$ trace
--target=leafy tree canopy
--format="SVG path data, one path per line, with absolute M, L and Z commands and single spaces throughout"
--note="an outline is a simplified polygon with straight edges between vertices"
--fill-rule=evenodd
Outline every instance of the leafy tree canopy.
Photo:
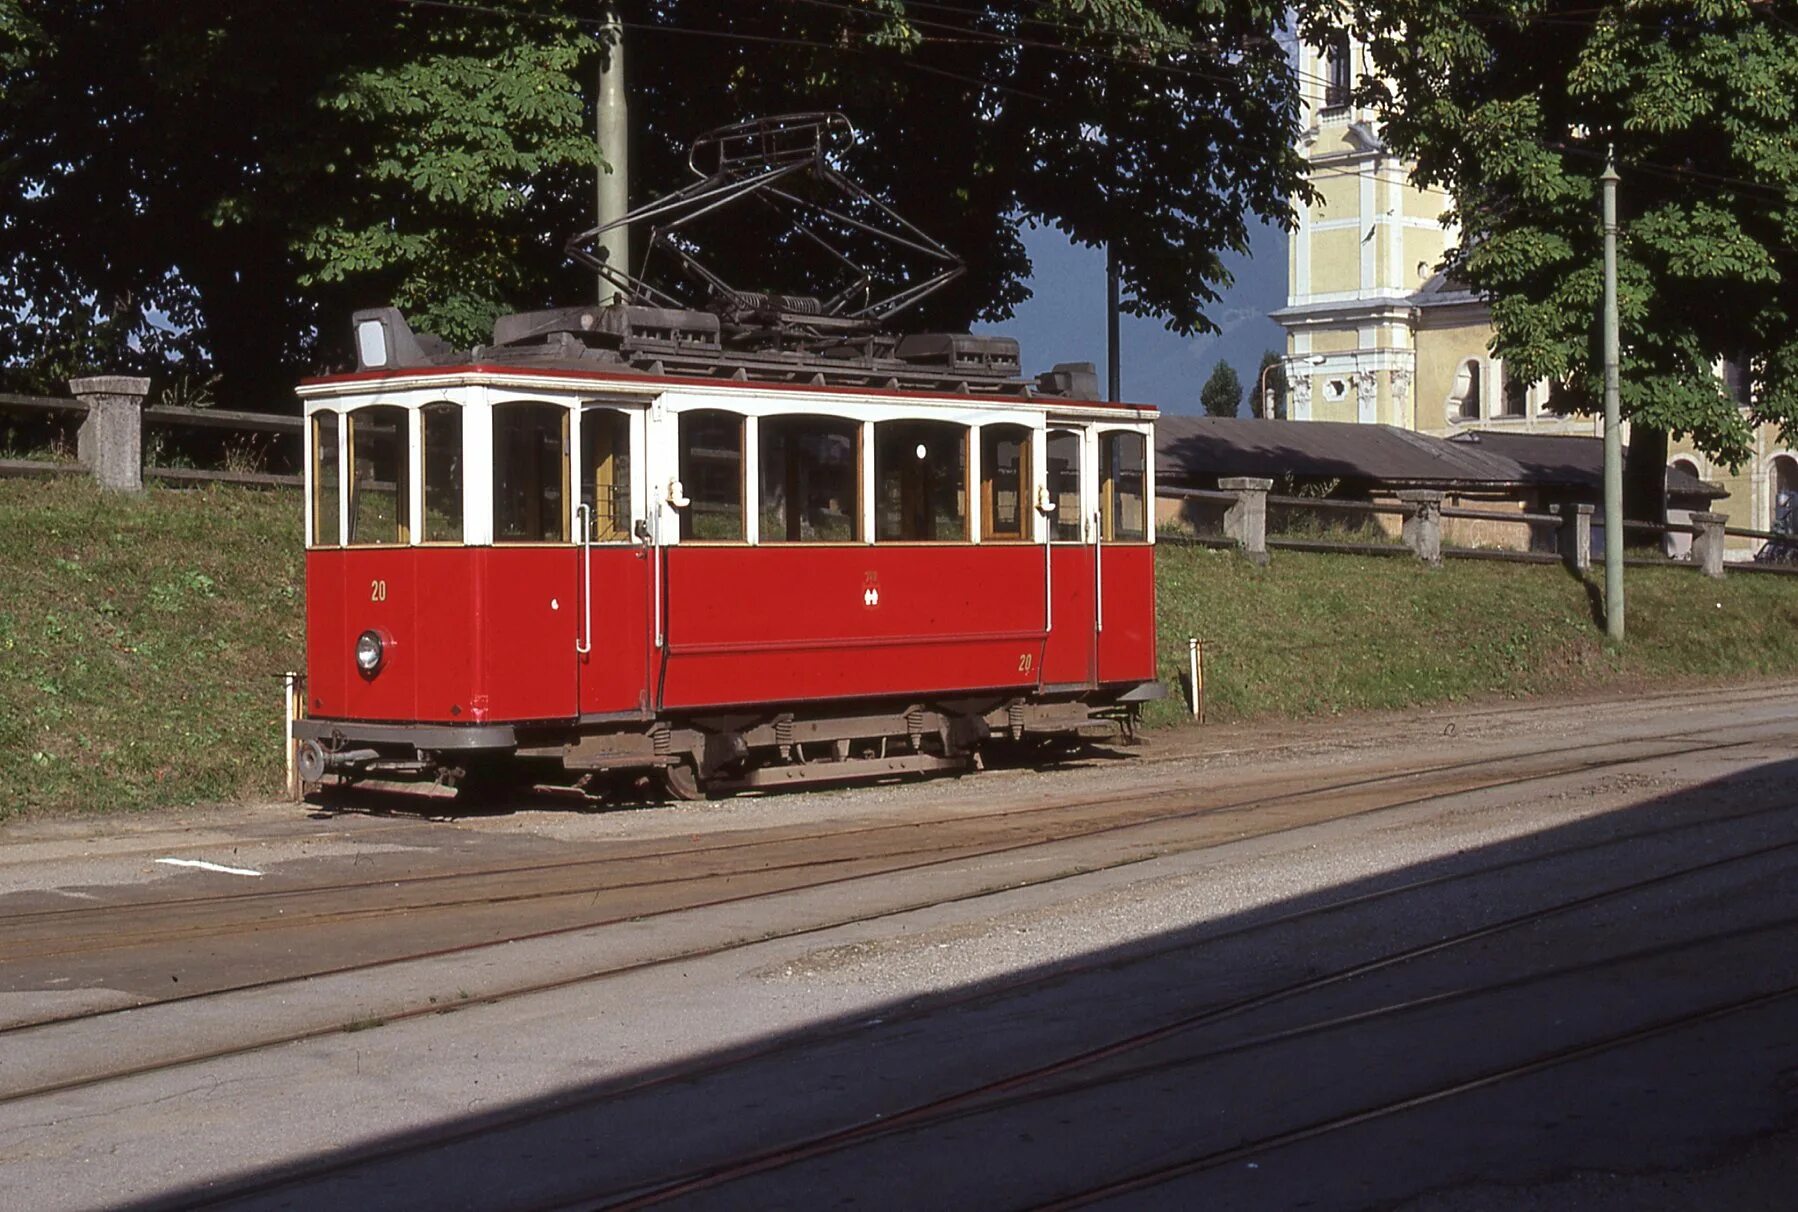
M 1588 412 L 1602 403 L 1600 316 L 1602 273 L 1598 178 L 1612 144 L 1621 176 L 1619 259 L 1624 408 L 1640 441 L 1649 433 L 1690 435 L 1700 448 L 1733 465 L 1748 457 L 1753 424 L 1775 422 L 1787 443 L 1798 438 L 1798 7 L 1783 0 L 1502 0 L 1352 0 L 1308 8 L 1311 34 L 1345 17 L 1367 38 L 1374 72 L 1360 83 L 1361 95 L 1384 110 L 1388 145 L 1417 163 L 1420 178 L 1451 190 L 1463 239 L 1451 262 L 1456 273 L 1492 297 L 1497 351 L 1520 378 L 1548 378 L 1561 405 Z M 1751 360 L 1754 404 L 1745 416 L 1727 395 L 1713 367 L 1720 358 Z
M 151 6 L 122 0 L 0 0 L 0 305 L 22 321 L 0 331 L 0 363 L 59 376 L 82 366 L 168 368 L 172 360 L 224 374 L 222 398 L 267 406 L 296 374 L 343 358 L 347 311 L 392 300 L 425 327 L 464 345 L 484 339 L 497 312 L 589 297 L 594 284 L 563 258 L 562 240 L 591 222 L 597 156 L 591 140 L 593 81 L 602 59 L 603 0 L 319 0 L 278 10 L 220 0 Z M 1019 222 L 1053 225 L 1080 243 L 1116 245 L 1132 313 L 1160 315 L 1182 332 L 1212 329 L 1204 310 L 1230 280 L 1220 256 L 1244 251 L 1254 217 L 1282 220 L 1299 178 L 1290 69 L 1273 37 L 1284 10 L 1268 0 L 999 0 L 961 7 L 901 0 L 617 0 L 628 48 L 635 198 L 641 202 L 686 181 L 685 148 L 695 133 L 758 113 L 842 109 L 864 133 L 847 169 L 968 261 L 969 273 L 912 321 L 955 326 L 1004 317 L 1029 293 Z
M 1226 362 L 1219 359 L 1201 391 L 1201 403 L 1207 414 L 1216 417 L 1236 417 L 1243 397 L 1243 388 L 1236 371 Z

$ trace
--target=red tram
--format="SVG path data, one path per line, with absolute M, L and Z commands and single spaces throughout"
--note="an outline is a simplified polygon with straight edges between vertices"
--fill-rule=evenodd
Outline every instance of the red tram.
M 963 767 L 991 740 L 1111 735 L 1161 690 L 1155 676 L 1152 408 L 1099 404 L 1091 366 L 1062 366 L 1032 381 L 1021 377 L 1017 343 L 1005 337 L 887 331 L 888 319 L 962 273 L 960 260 L 838 171 L 836 153 L 854 131 L 840 114 L 765 117 L 704 134 L 693 143 L 693 184 L 569 241 L 569 254 L 619 290 L 609 304 L 501 317 L 491 345 L 462 355 L 414 332 L 393 308 L 353 317 L 358 370 L 302 384 L 306 429 L 307 717 L 296 724 L 302 777 L 414 776 L 468 782 L 545 764 L 585 782 L 605 772 L 658 772 L 673 793 Z M 845 285 L 825 298 L 737 290 L 701 258 L 703 228 L 729 202 L 753 202 L 723 232 L 727 252 L 757 216 L 787 224 L 764 248 L 823 248 Z M 650 229 L 643 263 L 671 261 L 704 296 L 691 301 L 581 244 L 636 222 Z M 863 264 L 888 265 L 919 258 L 927 277 L 878 298 Z
M 694 362 L 712 316 L 616 306 L 502 319 L 497 345 L 468 358 L 430 359 L 393 309 L 356 317 L 360 370 L 302 384 L 306 429 L 307 717 L 297 724 L 303 773 L 468 778 L 502 770 L 506 759 L 546 759 L 569 771 L 655 770 L 682 796 L 702 789 L 965 766 L 988 738 L 1108 734 L 1155 696 L 1152 410 L 1075 398 L 1092 376 L 1064 368 L 1028 388 L 1016 379 L 1016 345 L 1000 337 L 937 337 L 878 386 L 833 383 L 825 370 L 763 382 Z M 551 336 L 627 325 L 651 329 L 669 351 L 659 359 L 589 360 Z

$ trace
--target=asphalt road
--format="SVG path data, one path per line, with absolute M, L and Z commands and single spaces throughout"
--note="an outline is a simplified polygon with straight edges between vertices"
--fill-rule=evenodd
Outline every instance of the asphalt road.
M 1792 1206 L 1798 1165 L 1798 688 L 1762 687 L 1183 733 L 1049 770 L 1002 769 L 959 780 L 602 811 L 551 796 L 456 811 L 440 800 L 225 807 L 173 817 L 16 822 L 0 829 L 0 1207 L 680 1207 L 1777 1208 Z

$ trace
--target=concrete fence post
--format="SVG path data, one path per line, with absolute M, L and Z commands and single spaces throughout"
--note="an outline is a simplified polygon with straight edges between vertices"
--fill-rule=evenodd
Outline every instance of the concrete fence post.
M 142 409 L 149 390 L 148 378 L 121 376 L 98 376 L 69 380 L 70 393 L 88 407 L 79 429 L 77 443 L 78 457 L 104 489 L 135 492 L 142 489 Z
M 1239 550 L 1253 563 L 1264 566 L 1269 560 L 1266 539 L 1267 497 L 1273 483 L 1272 479 L 1251 477 L 1225 477 L 1218 480 L 1219 490 L 1235 493 L 1235 501 L 1227 508 L 1224 518 L 1224 535 L 1235 542 Z
M 1707 577 L 1722 578 L 1725 574 L 1724 564 L 1725 528 L 1727 515 L 1708 512 L 1692 512 L 1691 523 L 1695 529 L 1691 551 L 1692 562 L 1701 569 Z
M 1405 509 L 1402 533 L 1403 542 L 1421 560 L 1431 566 L 1439 566 L 1442 560 L 1441 551 L 1442 504 L 1444 492 L 1433 490 L 1404 490 L 1395 494 Z
M 1592 521 L 1596 507 L 1587 503 L 1564 503 L 1561 507 L 1562 522 L 1559 534 L 1560 554 L 1570 570 L 1583 575 L 1591 569 L 1592 547 L 1591 541 Z

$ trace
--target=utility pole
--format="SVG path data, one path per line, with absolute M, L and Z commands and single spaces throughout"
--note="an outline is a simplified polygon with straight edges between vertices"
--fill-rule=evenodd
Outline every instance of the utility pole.
M 597 185 L 597 223 L 602 226 L 622 218 L 629 211 L 629 134 L 628 103 L 625 85 L 625 53 L 622 24 L 615 6 L 608 6 L 602 29 L 604 52 L 598 78 L 596 113 L 596 142 L 608 166 L 599 170 Z M 608 264 L 623 272 L 630 272 L 630 245 L 628 228 L 620 227 L 600 234 L 597 242 Z M 617 288 L 602 277 L 599 282 L 600 303 L 609 303 Z
M 1108 240 L 1106 249 L 1107 303 L 1107 331 L 1108 401 L 1116 403 L 1121 401 L 1120 328 L 1120 306 L 1119 273 L 1115 252 L 1112 243 Z
M 1619 320 L 1616 251 L 1617 221 L 1616 198 L 1619 179 L 1614 160 L 1614 148 L 1607 148 L 1606 166 L 1602 174 L 1604 249 L 1603 255 L 1604 459 L 1604 527 L 1605 611 L 1607 635 L 1612 642 L 1621 643 L 1625 636 L 1623 565 L 1622 455 L 1620 420 Z

